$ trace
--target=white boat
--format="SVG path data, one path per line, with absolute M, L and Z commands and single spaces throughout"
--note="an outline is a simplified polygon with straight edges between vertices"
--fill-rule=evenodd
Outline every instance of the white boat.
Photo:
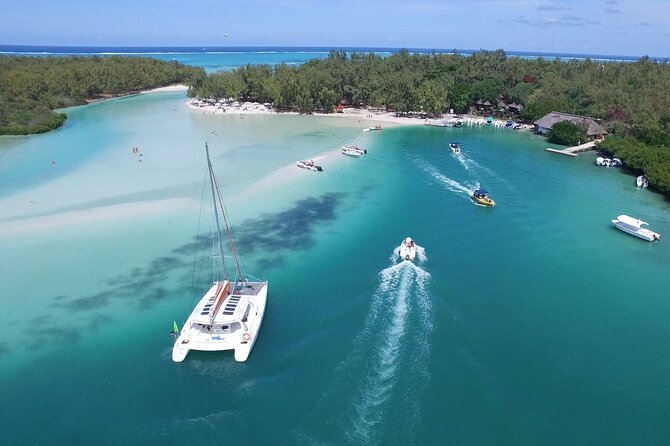
M 218 242 L 215 247 L 220 263 L 219 280 L 215 281 L 211 287 L 198 302 L 180 331 L 175 321 L 173 335 L 176 337 L 172 352 L 173 362 L 182 362 L 191 350 L 206 351 L 215 351 L 234 350 L 234 359 L 239 362 L 246 361 L 258 337 L 266 306 L 268 287 L 268 281 L 252 281 L 241 271 L 236 248 L 230 230 L 230 225 L 212 167 L 207 146 L 206 147 L 207 162 L 217 231 L 213 239 Z M 223 246 L 224 238 L 228 241 L 229 249 L 228 253 L 234 262 L 234 278 L 227 278 Z M 221 233 L 220 219 L 224 221 L 227 237 Z
M 410 237 L 406 237 L 402 242 L 399 248 L 399 255 L 402 260 L 406 260 L 413 261 L 416 255 L 416 245 Z
M 449 145 L 449 146 L 453 153 L 460 153 L 460 144 L 459 146 L 458 142 L 451 142 Z
M 622 162 L 619 158 L 613 158 L 612 157 L 611 162 L 612 167 L 618 167 L 622 166 L 623 163 Z
M 321 172 L 323 170 L 321 166 L 315 164 L 313 160 L 306 160 L 302 161 L 297 161 L 296 163 L 298 167 L 309 170 Z
M 641 175 L 636 178 L 636 183 L 637 187 L 642 188 L 647 188 L 648 186 L 648 181 L 646 177 L 642 175 Z
M 599 166 L 604 166 L 604 158 L 602 157 L 597 157 L 596 160 L 596 164 Z
M 652 231 L 646 227 L 642 226 L 648 226 L 648 223 L 627 215 L 619 215 L 617 219 L 611 220 L 615 227 L 627 233 L 648 241 L 655 241 L 660 238 L 660 234 Z
M 360 148 L 356 146 L 343 146 L 342 149 L 342 154 L 355 157 L 359 157 L 367 153 L 367 150 L 365 149 Z
M 373 126 L 363 129 L 363 132 L 367 132 L 377 130 L 382 130 L 382 126 L 380 124 L 376 124 L 378 125 Z

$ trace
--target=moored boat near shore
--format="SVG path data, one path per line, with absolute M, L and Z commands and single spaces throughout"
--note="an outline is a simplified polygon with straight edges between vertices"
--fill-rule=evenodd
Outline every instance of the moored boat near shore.
M 636 178 L 636 184 L 638 188 L 647 188 L 648 186 L 648 179 L 643 175 L 641 175 Z
M 367 150 L 361 148 L 357 146 L 343 146 L 342 149 L 342 154 L 354 157 L 359 157 L 365 154 L 367 154 Z
M 648 223 L 636 218 L 625 215 L 620 215 L 615 219 L 611 220 L 615 227 L 622 231 L 637 237 L 651 242 L 659 240 L 660 234 L 650 230 L 646 227 Z
M 296 163 L 298 167 L 309 170 L 321 172 L 323 169 L 322 167 L 316 164 L 315 164 L 313 160 L 304 160 L 302 161 L 297 161 Z

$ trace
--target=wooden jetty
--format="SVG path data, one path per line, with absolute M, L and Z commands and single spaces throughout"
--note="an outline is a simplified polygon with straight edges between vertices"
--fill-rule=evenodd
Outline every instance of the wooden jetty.
M 581 152 L 592 150 L 595 146 L 597 141 L 590 141 L 590 142 L 574 146 L 559 150 L 559 149 L 547 148 L 544 150 L 554 153 L 575 157 Z

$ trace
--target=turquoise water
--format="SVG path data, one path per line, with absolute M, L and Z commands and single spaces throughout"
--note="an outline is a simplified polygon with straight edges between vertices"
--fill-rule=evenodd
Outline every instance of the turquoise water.
M 667 416 L 670 362 L 665 348 L 670 341 L 668 290 L 670 206 L 660 195 L 634 188 L 634 177 L 616 169 L 596 168 L 592 152 L 572 159 L 544 152 L 546 141 L 532 134 L 485 127 L 465 128 L 386 127 L 383 132 L 360 132 L 365 123 L 327 117 L 203 115 L 186 109 L 184 93 L 159 93 L 124 98 L 69 110 L 66 127 L 41 136 L 0 139 L 0 264 L 5 332 L 0 343 L 1 444 L 153 444 L 191 444 L 232 440 L 255 444 L 666 444 L 670 438 Z M 270 280 L 269 303 L 261 335 L 247 363 L 235 363 L 230 353 L 191 353 L 183 364 L 170 360 L 172 320 L 184 321 L 192 295 L 202 293 L 210 283 L 207 269 L 193 271 L 193 247 L 200 211 L 206 139 L 249 273 Z M 609 221 L 623 212 L 645 219 L 663 238 L 651 245 L 614 229 Z M 414 265 L 396 262 L 392 250 L 409 234 L 425 249 L 425 258 Z M 475 205 L 467 196 L 475 186 L 488 189 L 499 205 L 491 209 Z M 340 156 L 339 147 L 350 142 L 366 147 L 370 154 L 358 160 Z M 325 167 L 321 174 L 299 170 L 293 162 L 311 156 Z M 461 142 L 462 156 L 455 156 L 447 147 L 452 139 Z M 141 148 L 142 162 L 131 150 Z

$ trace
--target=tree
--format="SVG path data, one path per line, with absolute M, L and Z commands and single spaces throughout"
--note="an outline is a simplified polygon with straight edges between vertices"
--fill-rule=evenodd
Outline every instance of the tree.
M 548 140 L 553 143 L 558 144 L 571 146 L 587 140 L 586 130 L 582 127 L 570 121 L 565 120 L 554 124 L 548 134 Z

